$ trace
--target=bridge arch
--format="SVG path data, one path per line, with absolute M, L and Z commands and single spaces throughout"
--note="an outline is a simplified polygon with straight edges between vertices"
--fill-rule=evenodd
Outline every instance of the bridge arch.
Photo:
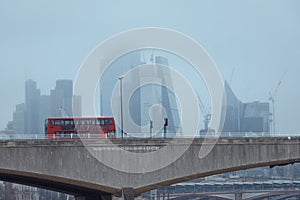
M 4 169 L 0 169 L 0 180 L 4 181 L 9 182 L 25 185 L 41 188 L 64 193 L 76 196 L 88 195 L 103 196 L 109 196 L 112 194 L 116 194 L 121 195 L 121 191 L 117 189 L 109 187 L 103 185 L 95 184 L 78 180 L 74 180 L 67 178 L 49 175 L 29 172 Z
M 33 184 L 45 187 L 51 187 L 56 190 L 61 189 L 55 185 L 66 185 L 67 193 L 73 192 L 79 188 L 86 192 L 94 192 L 112 194 L 116 196 L 121 196 L 121 192 L 123 188 L 132 188 L 136 197 L 144 192 L 160 187 L 197 178 L 233 171 L 265 166 L 279 165 L 298 162 L 300 161 L 300 137 L 290 138 L 221 138 L 208 155 L 204 158 L 199 159 L 198 154 L 201 146 L 205 145 L 202 139 L 195 139 L 183 155 L 177 160 L 168 166 L 156 171 L 144 173 L 128 173 L 115 170 L 106 166 L 91 155 L 80 141 L 63 141 L 41 140 L 11 141 L 0 141 L 0 179 L 10 179 L 16 182 L 30 184 L 29 180 L 35 181 Z M 162 147 L 170 144 L 168 140 L 151 139 L 137 140 L 133 140 L 127 139 L 126 141 L 122 140 L 115 140 L 114 144 L 132 149 L 141 149 L 138 147 L 145 146 Z M 108 145 L 100 141 L 89 144 L 100 149 L 104 146 L 107 150 Z M 185 139 L 180 139 L 172 143 L 174 149 L 181 145 L 186 143 Z M 110 149 L 115 150 L 115 146 Z M 160 161 L 163 157 L 157 159 Z M 50 181 L 51 185 L 47 186 Z
M 299 160 L 291 159 L 289 160 L 285 160 L 271 161 L 253 164 L 228 168 L 220 169 L 213 171 L 199 173 L 187 176 L 169 180 L 167 180 L 153 184 L 154 185 L 149 185 L 146 187 L 136 188 L 135 191 L 140 194 L 146 192 L 150 190 L 153 190 L 157 188 L 157 186 L 161 187 L 168 186 L 174 184 L 192 180 L 209 176 L 231 172 L 242 170 L 252 169 L 253 168 L 264 167 L 269 166 L 269 167 L 286 165 L 289 164 L 293 164 Z

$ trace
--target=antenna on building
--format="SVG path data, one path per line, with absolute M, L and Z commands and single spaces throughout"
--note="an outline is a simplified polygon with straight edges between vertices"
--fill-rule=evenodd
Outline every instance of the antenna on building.
M 285 76 L 287 72 L 287 70 L 281 77 L 278 83 L 276 88 L 273 93 L 269 92 L 269 99 L 267 99 L 271 102 L 272 106 L 272 119 L 271 123 L 272 121 L 273 136 L 275 136 L 276 130 L 275 115 L 275 98 L 278 92 L 278 90 L 281 84 L 283 79 Z

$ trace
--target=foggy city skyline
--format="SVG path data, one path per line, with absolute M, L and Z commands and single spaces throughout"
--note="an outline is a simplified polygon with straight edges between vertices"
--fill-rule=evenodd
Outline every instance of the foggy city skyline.
M 128 1 L 114 0 L 68 1 L 2 0 L 0 4 L 0 89 L 1 93 L 0 110 L 0 199 L 33 199 L 87 200 L 94 199 L 120 200 L 219 199 L 300 199 L 300 126 L 300 92 L 298 88 L 300 71 L 300 0 L 229 0 L 225 1 L 209 0 L 196 0 L 184 1 L 176 0 Z
M 37 86 L 43 94 L 48 94 L 54 86 L 57 79 L 74 79 L 81 64 L 95 46 L 109 37 L 123 31 L 134 28 L 151 26 L 156 27 L 169 28 L 183 33 L 191 37 L 203 46 L 216 64 L 224 80 L 228 81 L 237 98 L 244 102 L 260 101 L 268 102 L 269 92 L 273 93 L 281 80 L 275 100 L 277 132 L 294 133 L 300 130 L 298 126 L 300 105 L 299 101 L 300 93 L 297 87 L 300 73 L 300 15 L 299 11 L 300 2 L 296 1 L 228 1 L 224 2 L 208 1 L 194 1 L 188 2 L 171 1 L 143 3 L 139 1 L 123 2 L 97 2 L 87 5 L 80 1 L 64 2 L 4 1 L 0 2 L 0 23 L 1 27 L 0 40 L 0 64 L 1 68 L 0 83 L 2 93 L 0 121 L 0 130 L 4 129 L 8 121 L 12 120 L 12 115 L 16 105 L 25 101 L 25 80 L 32 79 L 37 82 Z

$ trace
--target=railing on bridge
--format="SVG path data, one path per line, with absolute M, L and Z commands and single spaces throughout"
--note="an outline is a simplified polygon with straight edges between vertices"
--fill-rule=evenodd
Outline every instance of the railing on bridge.
M 48 136 L 43 134 L 19 134 L 1 135 L 0 133 L 0 140 L 30 140 L 35 139 L 39 140 L 50 139 L 77 139 L 82 138 L 93 139 L 100 139 L 106 137 L 106 134 L 105 137 L 103 133 L 103 135 L 97 134 L 90 134 L 84 133 L 82 134 L 66 134 L 57 136 L 55 135 Z
M 238 192 L 251 193 L 259 191 L 259 192 L 264 191 L 300 191 L 300 181 L 284 180 L 267 180 L 269 181 L 245 182 L 199 182 L 195 183 L 191 182 L 175 184 L 170 186 L 164 187 L 159 188 L 154 191 L 147 192 L 142 195 L 146 199 L 151 196 L 155 193 L 155 196 L 166 196 L 170 197 L 174 196 L 178 196 L 189 194 L 222 194 L 220 193 L 226 194 Z
M 277 133 L 275 136 L 270 134 L 270 132 L 223 132 L 221 133 L 196 134 L 198 135 L 194 136 L 190 135 L 185 135 L 181 133 L 176 135 L 175 133 L 168 133 L 166 138 L 174 138 L 175 134 L 177 138 L 198 138 L 213 137 L 230 138 L 254 137 L 252 138 L 260 137 L 296 137 L 300 136 L 300 134 L 298 133 Z M 50 138 L 45 136 L 45 134 L 12 134 L 14 133 L 9 134 L 5 133 L 7 134 L 0 134 L 0 140 L 14 140 L 35 139 L 40 139 L 38 140 L 47 139 L 52 139 Z M 73 138 L 71 139 L 80 138 L 104 138 L 98 135 L 84 134 L 67 134 L 62 138 Z M 144 137 L 145 133 L 141 134 L 141 137 L 132 137 L 131 135 L 137 136 L 139 134 L 133 134 L 127 133 L 124 138 L 125 139 L 143 138 L 144 139 L 164 139 L 164 137 L 158 136 L 148 137 Z M 63 137 L 51 137 L 54 139 L 58 139 Z M 117 138 L 121 139 L 121 135 L 119 138 L 117 135 Z

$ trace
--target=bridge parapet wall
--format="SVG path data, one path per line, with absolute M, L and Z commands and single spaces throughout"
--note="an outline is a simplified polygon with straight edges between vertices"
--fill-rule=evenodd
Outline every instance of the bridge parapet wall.
M 262 166 L 298 162 L 300 159 L 300 138 L 282 138 L 232 138 L 220 139 L 209 154 L 201 160 L 198 155 L 201 146 L 210 144 L 203 144 L 203 139 L 195 139 L 190 146 L 178 160 L 163 168 L 155 171 L 143 173 L 128 173 L 110 168 L 99 161 L 91 155 L 80 140 L 63 141 L 49 140 L 40 140 L 0 141 L 0 177 L 7 180 L 14 179 L 15 182 L 22 182 L 45 187 L 52 187 L 57 190 L 65 191 L 76 194 L 79 189 L 86 193 L 92 192 L 107 193 L 121 196 L 122 188 L 133 188 L 135 196 L 157 187 L 192 179 L 225 172 Z M 177 139 L 170 144 L 170 140 L 146 139 L 135 140 L 127 139 L 125 140 L 113 140 L 114 145 L 106 143 L 100 140 L 88 142 L 88 145 L 100 150 L 105 147 L 106 151 L 110 149 L 115 150 L 120 147 L 126 150 L 141 153 L 150 151 L 154 151 L 167 145 L 172 145 L 173 151 L 190 141 L 186 139 Z M 162 155 L 157 159 L 157 163 L 163 161 L 164 157 L 173 155 Z M 155 165 L 156 163 L 148 163 Z M 120 159 L 116 157 L 114 159 Z

